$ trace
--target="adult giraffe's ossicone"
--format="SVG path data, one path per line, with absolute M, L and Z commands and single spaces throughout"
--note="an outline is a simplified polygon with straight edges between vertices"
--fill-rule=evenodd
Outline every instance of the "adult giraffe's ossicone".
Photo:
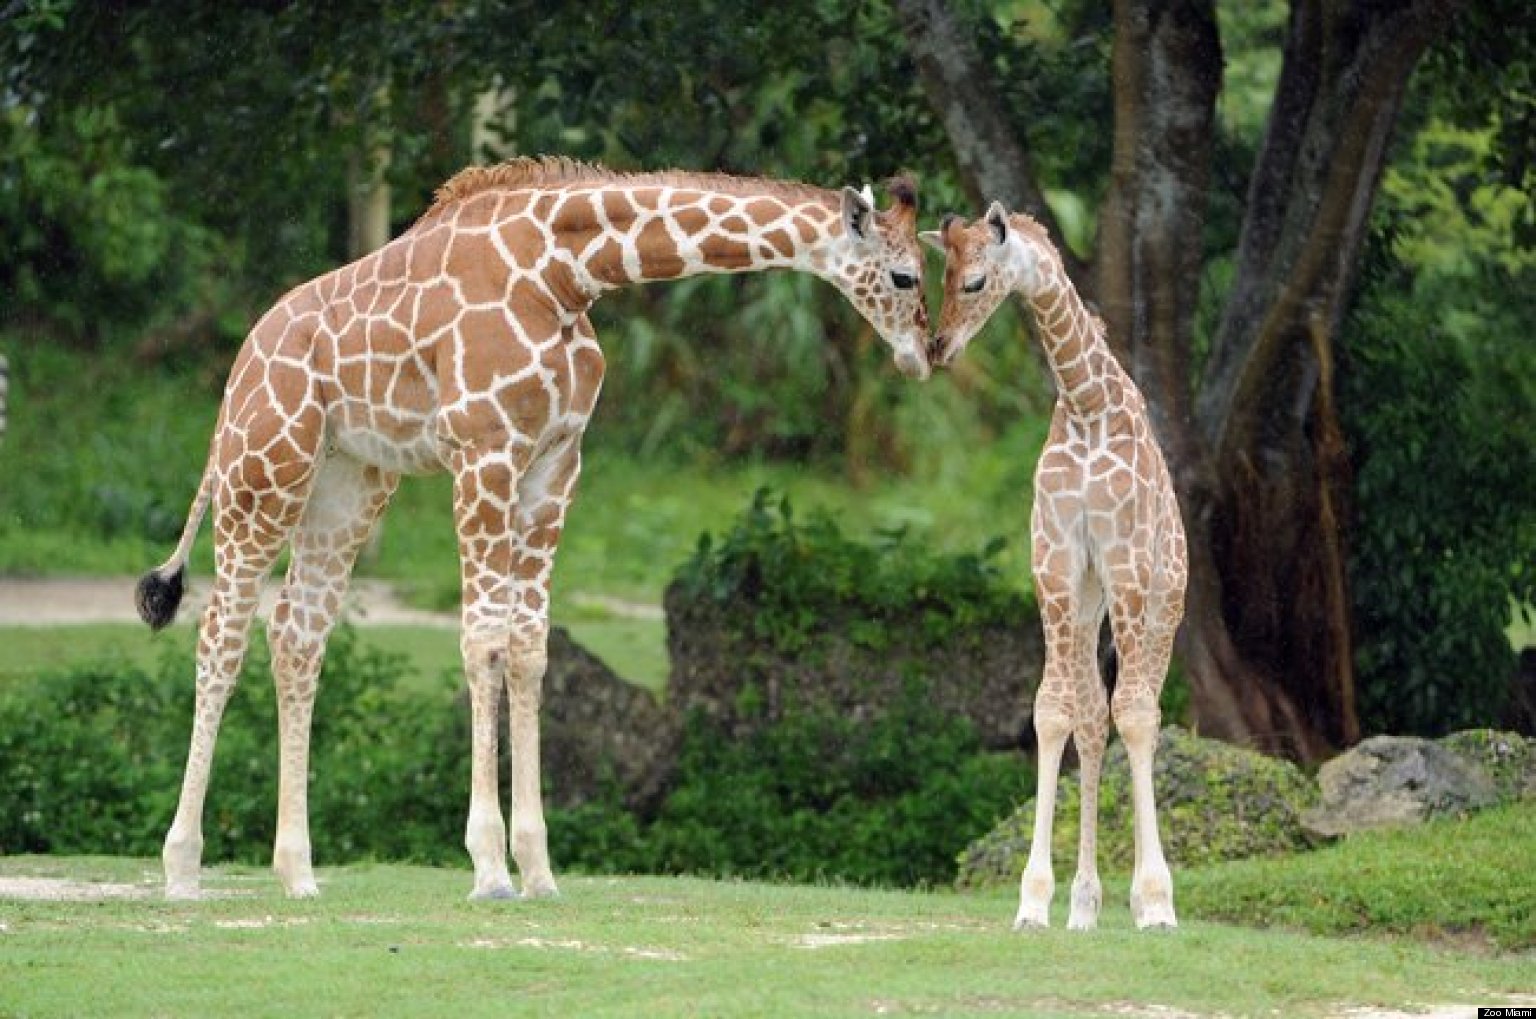
M 168 896 L 198 894 L 203 806 L 220 718 L 237 676 L 260 589 L 282 547 L 291 547 L 290 565 L 268 631 L 282 729 L 275 869 L 290 896 L 315 895 L 306 803 L 309 729 L 321 660 L 357 553 L 404 473 L 452 472 L 463 589 L 462 653 L 472 703 L 472 790 L 465 842 L 475 867 L 473 897 L 513 897 L 506 856 L 509 840 L 497 794 L 498 699 L 506 683 L 513 750 L 511 847 L 526 896 L 555 894 L 540 796 L 538 711 L 545 668 L 552 561 L 579 473 L 581 438 L 597 400 L 605 366 L 586 313 L 602 292 L 643 281 L 780 268 L 811 272 L 834 284 L 884 337 L 904 375 L 928 375 L 915 186 L 905 177 L 891 182 L 892 208 L 879 212 L 870 193 L 705 173 L 621 173 L 550 157 L 466 170 L 443 185 L 431 209 L 406 233 L 367 257 L 294 289 L 255 324 L 231 371 L 202 481 L 179 544 L 169 560 L 140 580 L 137 603 L 147 623 L 163 627 L 175 614 L 190 549 L 204 513 L 213 507 L 216 576 L 198 642 L 196 714 L 179 806 L 162 851 Z
M 1159 700 L 1183 606 L 1187 572 L 1185 534 L 1172 483 L 1139 390 L 1115 359 L 1105 339 L 1103 322 L 1085 308 L 1044 228 L 1026 215 L 1010 215 L 997 202 L 973 225 L 946 218 L 942 231 L 921 236 L 946 254 L 943 306 L 932 349 L 936 365 L 952 362 L 1006 296 L 1017 293 L 1029 305 L 1056 385 L 1057 398 L 1047 440 L 1037 466 L 1031 522 L 1033 571 L 1046 642 L 1046 659 L 1034 711 L 1039 757 L 1034 829 L 1015 926 L 1046 926 L 1054 887 L 1051 859 L 1052 818 L 1060 764 L 1068 736 L 1074 737 L 1080 760 L 1081 816 L 1078 869 L 1072 886 L 1070 928 L 1096 927 L 1102 896 L 1096 864 L 1097 790 L 1112 710 L 1096 662 L 1099 635 L 1107 613 L 1119 662 L 1112 714 L 1127 750 L 1132 780 L 1135 858 L 1131 889 L 1132 916 L 1139 927 L 1176 927 L 1171 877 L 1161 846 L 1155 810 L 1152 769 L 1160 722 Z

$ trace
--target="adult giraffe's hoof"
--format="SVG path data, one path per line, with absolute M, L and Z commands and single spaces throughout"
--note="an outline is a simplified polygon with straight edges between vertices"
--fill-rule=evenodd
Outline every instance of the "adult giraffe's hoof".
M 182 881 L 167 881 L 164 890 L 165 899 L 169 901 L 196 901 L 202 898 L 199 884 L 196 880 L 190 881 L 180 880 Z

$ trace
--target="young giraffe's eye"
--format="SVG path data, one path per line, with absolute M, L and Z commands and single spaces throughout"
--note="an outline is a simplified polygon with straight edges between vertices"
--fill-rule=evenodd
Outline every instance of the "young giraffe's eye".
M 962 293 L 973 294 L 980 292 L 984 288 L 986 281 L 986 276 L 981 276 L 974 279 L 965 281 L 961 288 Z
M 916 277 L 908 273 L 900 271 L 892 271 L 890 275 L 892 283 L 897 289 L 904 290 L 912 289 L 917 285 L 917 281 Z

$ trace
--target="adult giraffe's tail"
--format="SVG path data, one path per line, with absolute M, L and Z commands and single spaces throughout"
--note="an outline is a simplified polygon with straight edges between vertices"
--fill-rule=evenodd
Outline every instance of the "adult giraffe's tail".
M 135 601 L 140 616 L 153 630 L 160 630 L 173 621 L 185 590 L 184 580 L 187 562 L 197 534 L 211 500 L 213 485 L 213 458 L 210 456 L 178 544 L 172 556 L 163 564 L 141 577 L 137 585 Z

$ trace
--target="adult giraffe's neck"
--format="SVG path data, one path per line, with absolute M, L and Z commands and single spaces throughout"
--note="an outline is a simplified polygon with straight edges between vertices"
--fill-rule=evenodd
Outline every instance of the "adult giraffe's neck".
M 831 269 L 829 254 L 840 214 L 837 194 L 808 187 L 754 193 L 740 188 L 711 190 L 707 187 L 612 183 L 588 188 L 573 187 L 551 206 L 548 222 L 558 248 L 570 253 L 575 279 L 590 301 L 606 291 L 645 281 L 676 279 L 706 273 L 733 273 L 788 267 L 826 275 Z
M 1046 284 L 1028 298 L 1060 398 L 1077 417 L 1093 417 L 1110 404 L 1118 402 L 1118 390 L 1122 373 L 1106 342 L 1101 321 L 1090 313 L 1058 263 L 1048 275 Z

